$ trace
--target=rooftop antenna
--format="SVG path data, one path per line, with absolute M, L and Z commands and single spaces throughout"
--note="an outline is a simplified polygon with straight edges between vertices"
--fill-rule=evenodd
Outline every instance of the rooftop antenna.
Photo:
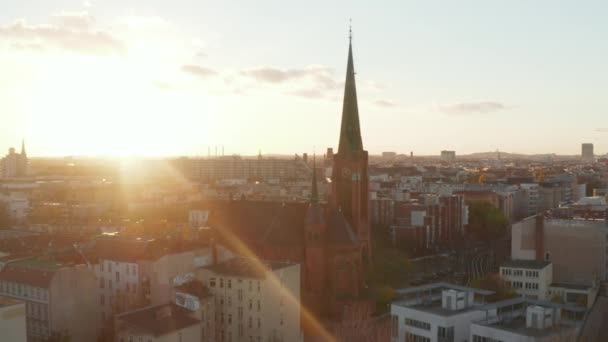
M 352 18 L 349 18 L 349 43 L 352 43 Z

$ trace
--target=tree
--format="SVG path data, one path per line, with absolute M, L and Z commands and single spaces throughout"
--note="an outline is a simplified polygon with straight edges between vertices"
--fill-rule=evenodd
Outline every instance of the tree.
M 503 236 L 506 232 L 508 225 L 508 220 L 501 211 L 490 203 L 485 201 L 474 201 L 469 203 L 469 219 L 468 232 L 478 239 L 487 241 L 494 240 Z
M 392 248 L 379 248 L 374 251 L 374 255 L 371 260 L 371 264 L 368 268 L 367 279 L 372 286 L 388 286 L 396 288 L 403 286 L 407 283 L 408 274 L 411 269 L 411 265 L 406 254 L 398 249 Z

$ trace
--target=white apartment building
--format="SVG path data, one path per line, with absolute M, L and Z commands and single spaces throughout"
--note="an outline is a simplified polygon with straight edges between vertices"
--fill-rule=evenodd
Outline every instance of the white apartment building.
M 254 342 L 269 341 L 302 341 L 300 295 L 300 265 L 286 262 L 270 262 L 238 257 L 230 260 L 200 269 L 197 276 L 209 290 L 214 299 L 213 308 L 213 314 L 208 313 L 201 324 L 206 327 L 213 327 L 213 331 L 206 332 L 207 341 L 250 341 Z
M 504 263 L 500 268 L 500 275 L 505 282 L 514 290 L 519 294 L 527 298 L 541 300 L 549 300 L 549 288 L 553 279 L 553 270 L 551 262 L 546 261 L 526 260 L 511 260 Z
M 575 342 L 582 326 L 582 322 L 586 309 L 580 307 L 564 305 L 545 301 L 537 301 L 519 297 L 486 305 L 481 310 L 484 319 L 473 322 L 470 327 L 470 337 L 467 341 L 478 342 L 499 342 L 522 341 L 530 342 L 541 341 L 554 341 Z
M 484 318 L 483 313 L 477 309 L 483 305 L 483 298 L 495 292 L 444 283 L 436 283 L 397 291 L 403 299 L 392 303 L 391 308 L 391 341 L 396 342 L 406 341 L 419 342 L 450 342 L 467 340 L 469 336 L 469 327 L 472 322 Z M 476 297 L 482 301 L 476 301 Z
M 109 237 L 99 239 L 96 243 L 96 250 L 98 261 L 94 268 L 98 284 L 98 302 L 102 310 L 100 318 L 102 322 L 106 322 L 116 314 L 148 305 L 158 305 L 166 303 L 172 300 L 174 286 L 189 277 L 194 278 L 195 269 L 213 264 L 213 250 L 212 246 L 202 247 L 185 247 L 180 249 L 168 248 L 164 242 L 153 240 L 147 240 L 132 238 Z M 217 246 L 215 255 L 218 260 L 225 260 L 232 257 L 232 253 L 221 246 Z
M 46 341 L 54 333 L 60 333 L 67 332 L 74 341 L 94 341 L 100 332 L 99 315 L 99 306 L 95 296 L 96 284 L 94 273 L 85 265 L 63 265 L 49 259 L 27 259 L 12 262 L 4 266 L 0 272 L 0 295 L 25 302 L 27 337 L 28 342 Z
M 0 333 L 3 341 L 8 341 L 23 342 L 27 340 L 26 329 L 26 307 L 25 302 L 6 297 L 0 296 Z

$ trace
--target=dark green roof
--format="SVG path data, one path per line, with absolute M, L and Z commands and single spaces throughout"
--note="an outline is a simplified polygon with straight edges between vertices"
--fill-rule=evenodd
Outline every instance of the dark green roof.
M 349 154 L 353 152 L 362 151 L 363 149 L 360 127 L 359 118 L 357 98 L 354 67 L 352 51 L 352 44 L 349 44 L 348 60 L 345 85 L 340 137 L 338 152 L 340 154 Z

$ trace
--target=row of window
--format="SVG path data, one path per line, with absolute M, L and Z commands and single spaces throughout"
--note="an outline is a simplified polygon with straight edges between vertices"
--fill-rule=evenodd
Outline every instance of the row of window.
M 225 321 L 225 317 L 224 313 L 221 313 L 215 312 L 215 316 L 214 318 L 216 323 L 224 324 L 225 322 L 229 325 L 233 324 L 232 323 L 232 314 L 230 314 L 226 315 L 227 320 Z M 262 319 L 258 317 L 256 321 L 256 328 L 261 329 L 262 324 L 261 320 Z M 253 318 L 250 316 L 248 319 L 248 325 L 247 323 L 248 328 L 253 328 Z M 242 325 L 243 324 L 239 324 L 239 329 L 241 329 Z M 281 317 L 281 325 L 283 324 L 283 320 Z M 238 318 L 241 319 L 241 317 Z
M 539 271 L 526 270 L 524 274 L 524 270 L 519 269 L 515 269 L 503 268 L 502 271 L 502 275 L 511 276 L 522 276 L 525 274 L 526 277 L 531 277 L 538 278 L 539 276 Z
M 422 329 L 429 330 L 432 328 L 431 327 L 430 323 L 416 320 L 407 318 L 405 320 L 405 325 L 416 327 Z
M 215 303 L 221 307 L 223 307 L 225 302 L 224 300 L 224 296 L 219 296 L 215 297 Z M 228 307 L 231 307 L 232 303 L 232 297 L 230 296 L 226 296 L 226 303 Z M 258 299 L 255 306 L 257 311 L 260 312 L 261 310 L 261 301 Z M 249 310 L 253 310 L 254 309 L 253 300 L 249 298 L 249 302 L 248 304 Z M 242 299 L 242 296 L 238 297 L 239 301 L 243 300 Z M 239 310 L 242 310 L 242 307 L 239 307 Z
M 48 290 L 23 284 L 5 281 L 0 281 L 0 293 L 23 297 L 29 297 L 34 299 L 43 300 L 47 300 L 48 296 Z
M 524 282 L 526 283 L 519 281 L 514 281 L 511 283 L 507 281 L 507 285 L 509 285 L 514 289 L 520 289 L 524 288 L 530 290 L 537 290 L 539 289 L 539 285 L 538 283 L 534 283 Z
M 406 332 L 405 341 L 408 342 L 430 342 L 430 338 Z
M 114 261 L 104 260 L 106 261 L 100 261 L 99 266 L 101 272 L 105 272 L 107 269 L 107 272 L 112 273 L 113 265 L 114 264 L 118 269 L 118 262 Z M 137 273 L 137 264 L 126 264 L 126 274 L 129 275 L 136 275 Z
M 473 335 L 473 342 L 505 342 L 501 340 L 488 337 L 484 337 L 477 335 Z
M 49 333 L 48 325 L 48 321 L 44 322 L 36 320 L 28 320 L 26 326 L 27 331 L 28 329 L 28 334 L 30 335 L 47 336 Z
M 126 283 L 125 288 L 127 293 L 131 292 L 136 294 L 137 290 L 137 284 L 134 284 Z M 103 289 L 104 287 L 105 289 L 105 280 L 102 276 L 100 279 L 99 277 L 99 287 Z M 113 289 L 113 284 L 112 279 L 108 279 L 107 284 L 108 289 Z M 117 276 L 117 282 L 119 281 L 119 277 Z M 118 275 L 118 271 L 117 274 Z
M 217 282 L 215 277 L 211 277 L 208 282 L 208 286 L 212 288 L 216 288 L 216 284 L 219 288 L 223 288 L 225 287 L 229 289 L 233 288 L 232 287 L 232 279 L 225 279 L 221 277 L 220 277 Z M 253 281 L 249 279 L 248 284 L 248 289 L 250 292 L 253 291 Z M 257 292 L 260 292 L 261 286 L 261 285 L 260 281 L 256 281 L 256 286 Z M 237 279 L 237 284 L 242 284 L 243 280 L 241 279 Z
M 45 321 L 48 319 L 48 306 L 45 304 L 41 304 L 33 302 L 26 302 L 26 315 L 28 318 L 32 318 L 40 320 Z

